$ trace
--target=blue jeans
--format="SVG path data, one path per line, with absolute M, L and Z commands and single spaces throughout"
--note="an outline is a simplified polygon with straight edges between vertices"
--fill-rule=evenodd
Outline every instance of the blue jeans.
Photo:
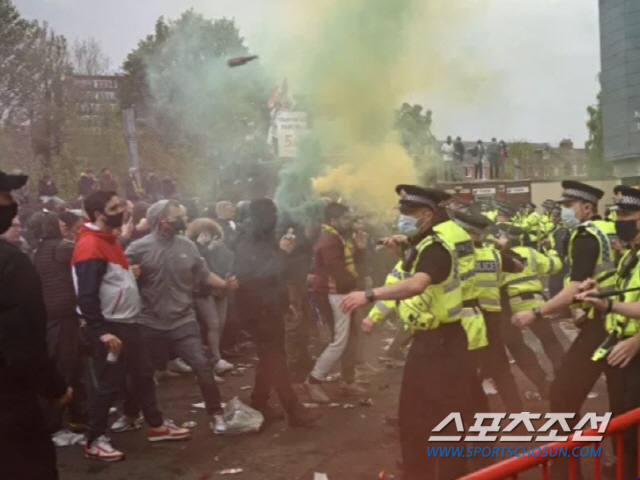
M 196 375 L 204 400 L 208 415 L 221 412 L 221 396 L 214 378 L 212 363 L 207 359 L 203 347 L 202 338 L 198 324 L 195 320 L 172 330 L 159 330 L 142 325 L 142 335 L 145 340 L 156 347 L 170 348 L 191 367 Z

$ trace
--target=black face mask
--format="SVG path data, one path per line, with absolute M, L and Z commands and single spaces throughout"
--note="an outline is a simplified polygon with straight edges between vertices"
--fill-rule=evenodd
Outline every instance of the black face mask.
M 616 232 L 618 236 L 622 241 L 629 242 L 633 240 L 636 236 L 638 232 L 637 220 L 616 220 L 615 224 Z
M 179 218 L 171 222 L 167 222 L 169 226 L 173 229 L 175 233 L 178 233 L 183 231 L 186 230 L 186 226 L 185 222 L 183 218 Z
M 109 215 L 105 214 L 106 218 L 105 223 L 110 227 L 114 229 L 116 229 L 120 228 L 123 224 L 124 216 L 124 212 L 121 212 L 121 213 L 113 215 Z
M 4 233 L 11 227 L 13 219 L 17 215 L 18 207 L 19 206 L 15 203 L 8 205 L 0 206 L 0 234 Z

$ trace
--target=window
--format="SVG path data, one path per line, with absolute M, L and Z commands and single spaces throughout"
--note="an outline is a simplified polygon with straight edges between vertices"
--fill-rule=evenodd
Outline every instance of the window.
M 576 164 L 572 164 L 571 166 L 572 176 L 578 176 L 578 166 Z

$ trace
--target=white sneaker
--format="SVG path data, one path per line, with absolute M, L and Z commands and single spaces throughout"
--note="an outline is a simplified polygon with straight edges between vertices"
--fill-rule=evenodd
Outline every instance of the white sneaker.
M 85 456 L 88 458 L 93 458 L 104 461 L 113 462 L 122 460 L 125 455 L 123 452 L 117 450 L 112 446 L 108 437 L 103 435 L 99 437 L 90 444 L 85 445 Z
M 321 384 L 317 384 L 311 383 L 307 381 L 304 385 L 312 401 L 316 403 L 320 403 L 325 404 L 330 403 L 330 399 L 326 394 Z
M 214 414 L 211 419 L 210 427 L 215 434 L 219 435 L 223 435 L 227 433 L 227 427 L 224 418 L 222 414 Z
M 110 430 L 115 433 L 120 433 L 130 431 L 139 430 L 142 426 L 142 417 L 131 417 L 124 415 L 122 415 L 113 423 Z
M 214 369 L 217 374 L 221 375 L 234 369 L 235 367 L 233 364 L 223 359 L 220 359 L 215 365 Z
M 176 358 L 168 363 L 168 370 L 172 371 L 176 373 L 184 374 L 193 372 L 193 370 L 184 360 L 180 358 Z

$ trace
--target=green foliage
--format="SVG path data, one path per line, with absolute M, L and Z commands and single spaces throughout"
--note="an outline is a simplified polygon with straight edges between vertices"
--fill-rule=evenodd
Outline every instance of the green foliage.
M 407 103 L 403 103 L 401 107 L 396 111 L 395 120 L 395 129 L 399 135 L 399 140 L 409 155 L 413 160 L 416 169 L 422 182 L 426 184 L 431 184 L 437 180 L 437 172 L 440 159 L 438 152 L 436 150 L 435 137 L 431 134 L 432 114 L 429 109 L 422 115 L 423 107 L 417 104 L 412 106 Z
M 517 165 L 521 167 L 530 163 L 535 155 L 535 149 L 529 142 L 522 140 L 513 142 L 508 145 L 508 159 L 505 168 L 505 178 L 515 178 L 515 171 Z M 520 173 L 520 178 L 523 178 L 523 172 Z
M 603 126 L 601 102 L 601 93 L 598 93 L 596 105 L 587 106 L 587 111 L 589 118 L 586 124 L 589 132 L 589 137 L 585 144 L 588 160 L 588 177 L 599 179 L 612 177 L 612 166 L 611 162 L 606 162 L 604 157 L 603 134 Z
M 161 17 L 156 23 L 155 32 L 141 41 L 136 49 L 129 54 L 123 66 L 124 72 L 120 101 L 122 106 L 134 105 L 139 115 L 144 118 L 144 134 L 162 140 L 163 151 L 188 152 L 187 157 L 168 161 L 163 170 L 171 164 L 172 172 L 181 177 L 193 179 L 192 189 L 200 194 L 211 195 L 214 176 L 222 176 L 219 181 L 223 191 L 229 186 L 228 180 L 236 179 L 260 159 L 269 160 L 271 155 L 265 143 L 269 117 L 266 106 L 270 82 L 258 62 L 231 70 L 226 64 L 227 57 L 246 54 L 248 50 L 233 20 L 225 19 L 210 20 L 189 9 L 178 20 L 168 21 Z

